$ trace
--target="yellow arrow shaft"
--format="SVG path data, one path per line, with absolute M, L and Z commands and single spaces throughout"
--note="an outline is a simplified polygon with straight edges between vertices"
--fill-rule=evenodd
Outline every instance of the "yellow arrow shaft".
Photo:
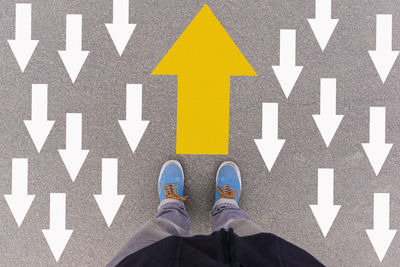
M 229 136 L 229 117 L 230 75 L 224 75 L 220 77 L 216 75 L 204 74 L 191 75 L 186 73 L 178 76 L 177 125 L 176 148 L 176 154 L 228 154 Z

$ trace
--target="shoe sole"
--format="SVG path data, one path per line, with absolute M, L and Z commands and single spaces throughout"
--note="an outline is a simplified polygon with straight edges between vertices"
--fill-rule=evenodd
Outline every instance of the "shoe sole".
M 159 187 L 160 178 L 161 180 L 161 175 L 166 167 L 167 165 L 172 164 L 176 164 L 178 166 L 182 173 L 183 183 L 184 181 L 184 174 L 182 166 L 179 161 L 175 160 L 169 160 L 165 162 L 162 167 L 159 175 L 158 181 L 158 185 Z
M 240 187 L 241 190 L 241 176 L 239 168 L 234 162 L 230 161 L 226 161 L 224 162 L 219 166 L 216 177 L 216 183 L 217 183 L 219 172 L 221 168 L 227 165 L 230 165 L 234 167 L 238 175 L 238 176 Z

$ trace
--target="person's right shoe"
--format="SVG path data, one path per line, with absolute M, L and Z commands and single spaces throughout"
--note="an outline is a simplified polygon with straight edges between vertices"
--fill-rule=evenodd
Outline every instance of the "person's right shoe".
M 238 167 L 235 163 L 230 161 L 226 161 L 221 164 L 217 172 L 216 179 L 216 201 L 222 198 L 231 199 L 235 199 L 238 204 L 240 196 L 241 190 L 241 177 L 240 172 Z

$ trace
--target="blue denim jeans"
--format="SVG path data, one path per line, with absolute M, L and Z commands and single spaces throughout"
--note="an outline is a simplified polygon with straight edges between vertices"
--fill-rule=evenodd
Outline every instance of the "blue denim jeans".
M 190 219 L 183 202 L 181 200 L 167 199 L 160 203 L 156 216 L 141 227 L 138 231 L 107 265 L 107 267 L 115 266 L 126 257 L 131 254 L 169 236 L 173 235 L 186 237 L 190 236 Z M 211 232 L 217 231 L 223 228 L 226 229 L 232 228 L 237 235 L 242 236 L 253 235 L 264 231 L 251 221 L 247 214 L 240 208 L 234 199 L 218 199 L 210 212 L 211 224 Z

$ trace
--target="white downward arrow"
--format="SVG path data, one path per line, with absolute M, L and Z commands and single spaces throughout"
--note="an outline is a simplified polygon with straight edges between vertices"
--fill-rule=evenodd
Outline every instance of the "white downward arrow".
M 393 145 L 394 144 L 385 143 L 385 128 L 386 130 L 385 121 L 386 121 L 385 114 L 385 107 L 370 107 L 370 143 L 361 143 L 369 160 L 373 168 L 376 175 L 378 175 Z
M 390 72 L 399 54 L 399 51 L 392 51 L 392 15 L 388 14 L 378 14 L 376 17 L 376 51 L 369 51 L 370 56 L 374 64 L 383 83 L 384 83 Z
M 331 0 L 316 0 L 315 11 L 315 19 L 308 19 L 308 21 L 318 42 L 323 52 L 332 35 L 339 20 L 337 19 L 331 19 L 331 4 L 332 4 Z
M 60 56 L 62 60 L 73 83 L 74 83 L 90 51 L 82 51 L 82 15 L 78 14 L 68 14 L 66 17 L 66 50 L 62 51 L 58 51 Z
M 105 24 L 109 33 L 120 56 L 121 56 L 137 24 L 129 24 L 129 0 L 113 0 L 113 24 Z
M 320 88 L 321 92 L 320 95 L 320 115 L 312 115 L 320 132 L 327 147 L 328 147 L 336 132 L 343 118 L 343 115 L 336 115 L 336 79 L 321 79 L 321 83 Z
M 269 171 L 271 170 L 285 142 L 285 139 L 278 139 L 278 103 L 263 103 L 262 108 L 262 139 L 255 139 L 255 142 L 262 157 Z
M 11 48 L 19 66 L 23 73 L 39 41 L 37 40 L 31 40 L 31 4 L 26 4 L 16 3 L 16 15 L 15 40 L 7 40 Z
M 15 219 L 19 227 L 20 227 L 36 195 L 27 195 L 28 185 L 28 160 L 25 158 L 12 158 L 12 194 L 5 194 L 4 196 Z
M 31 120 L 24 120 L 25 125 L 31 137 L 38 152 L 40 152 L 55 122 L 47 120 L 47 109 L 48 91 L 47 84 L 32 84 L 32 107 Z
M 127 84 L 126 89 L 126 120 L 119 120 L 119 123 L 133 153 L 135 152 L 136 148 L 142 137 L 149 123 L 149 121 L 142 120 L 142 84 Z
M 76 181 L 75 180 L 88 154 L 89 150 L 82 150 L 82 114 L 78 113 L 66 113 L 66 149 L 58 149 L 59 153 L 71 177 L 72 181 Z
M 273 69 L 286 97 L 288 98 L 302 70 L 303 66 L 296 66 L 296 30 L 280 30 L 280 66 L 272 66 Z
M 50 225 L 49 229 L 43 229 L 42 231 L 46 239 L 56 261 L 58 261 L 64 250 L 66 245 L 71 237 L 73 230 L 69 230 L 65 228 L 66 218 L 66 193 L 50 193 Z
M 334 169 L 325 169 L 321 168 L 323 169 L 318 169 L 318 201 L 317 205 L 309 205 L 319 225 L 324 237 L 326 237 L 336 217 L 341 206 L 333 204 L 334 194 Z
M 397 230 L 389 230 L 390 206 L 389 208 L 390 195 L 387 193 L 374 193 L 374 215 L 373 220 L 374 228 L 366 230 L 368 236 L 373 246 L 380 261 L 382 261 L 395 235 Z
M 118 195 L 117 191 L 118 185 L 118 162 L 116 158 L 102 158 L 102 194 L 98 194 L 94 196 L 99 207 L 107 223 L 108 227 L 110 227 L 116 214 L 118 211 L 124 199 L 125 195 Z

